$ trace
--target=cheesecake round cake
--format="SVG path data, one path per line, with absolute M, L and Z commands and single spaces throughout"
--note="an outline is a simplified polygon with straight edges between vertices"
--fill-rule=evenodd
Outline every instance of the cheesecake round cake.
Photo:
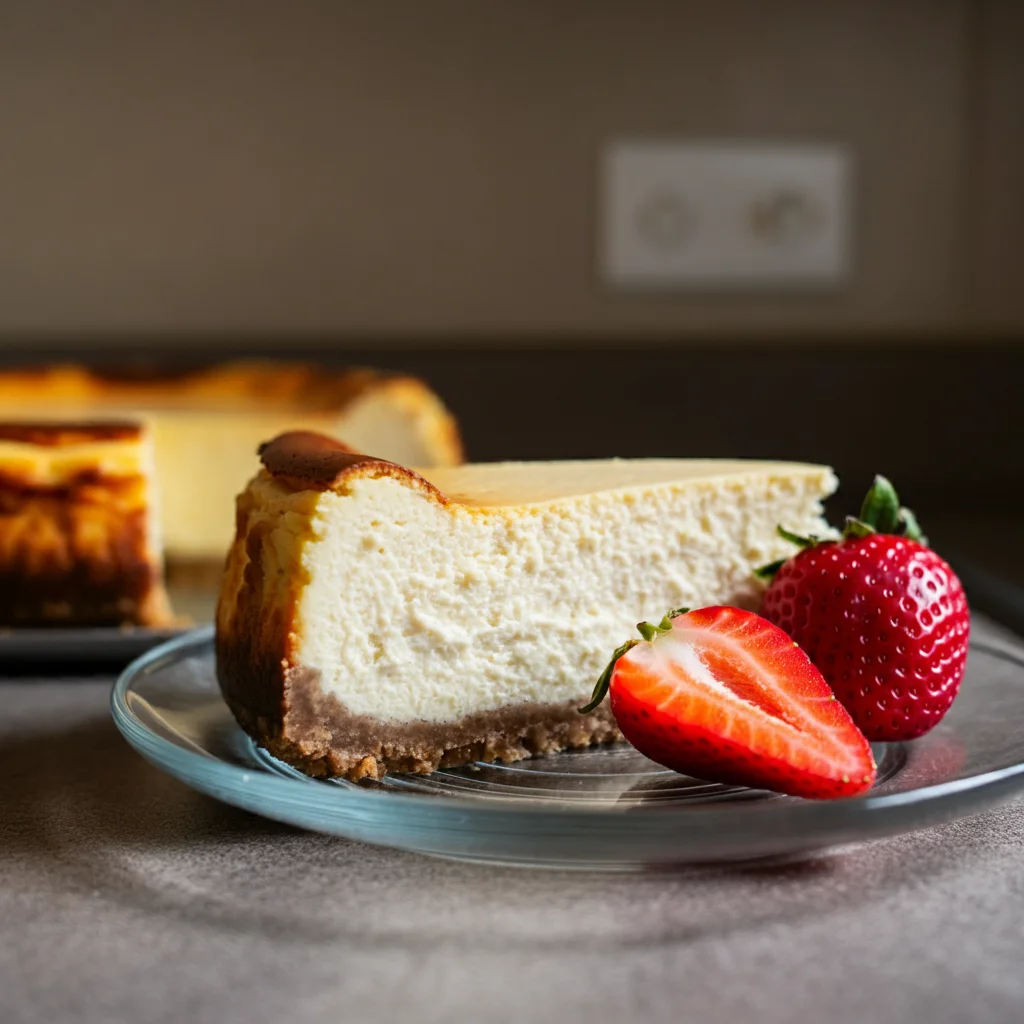
M 162 555 L 155 495 L 152 441 L 145 424 L 128 421 L 71 423 L 20 422 L 0 424 L 0 627 L 166 625 L 173 619 L 163 584 Z
M 237 500 L 236 529 L 217 610 L 217 673 L 222 692 L 241 726 L 271 753 L 312 775 L 375 779 L 390 771 L 420 772 L 480 760 L 511 760 L 620 738 L 609 711 L 579 714 L 613 649 L 632 633 L 639 618 L 660 619 L 669 608 L 721 604 L 756 609 L 763 589 L 753 570 L 790 552 L 776 524 L 806 533 L 827 534 L 821 504 L 837 483 L 828 467 L 784 463 L 701 460 L 630 460 L 487 464 L 419 470 L 363 454 L 318 433 L 298 431 L 281 435 L 261 449 L 262 468 Z
M 149 372 L 114 374 L 71 365 L 0 373 L 0 419 L 85 420 L 143 418 L 150 427 L 159 482 L 159 508 L 166 554 L 173 566 L 214 567 L 218 576 L 233 534 L 233 500 L 253 471 L 255 450 L 264 439 L 291 428 L 315 429 L 404 464 L 430 466 L 456 464 L 463 459 L 457 424 L 435 393 L 421 380 L 363 369 L 337 370 L 299 362 L 237 361 L 183 373 Z

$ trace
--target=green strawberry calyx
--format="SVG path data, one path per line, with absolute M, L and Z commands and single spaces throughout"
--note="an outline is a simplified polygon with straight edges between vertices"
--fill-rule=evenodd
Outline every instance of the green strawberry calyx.
M 631 639 L 615 649 L 612 658 L 598 679 L 589 702 L 578 709 L 581 714 L 589 713 L 599 706 L 607 694 L 615 667 L 619 659 L 635 646 L 643 642 L 651 642 L 659 636 L 671 632 L 673 619 L 687 613 L 691 609 L 679 607 L 668 612 L 657 625 L 644 621 L 636 624 L 643 640 Z
M 897 493 L 891 482 L 883 475 L 877 475 L 864 500 L 858 516 L 847 516 L 842 533 L 843 540 L 867 537 L 875 533 L 905 537 L 927 547 L 928 542 L 912 510 L 900 505 Z M 812 535 L 804 537 L 791 532 L 780 525 L 777 532 L 780 536 L 804 549 L 829 541 Z M 788 559 L 781 559 L 755 570 L 755 575 L 764 580 L 771 580 Z
M 897 493 L 891 482 L 885 476 L 877 475 L 863 502 L 859 516 L 846 518 L 843 534 L 844 538 L 869 536 L 873 533 L 902 536 L 926 546 L 928 542 L 914 514 L 910 509 L 900 505 Z

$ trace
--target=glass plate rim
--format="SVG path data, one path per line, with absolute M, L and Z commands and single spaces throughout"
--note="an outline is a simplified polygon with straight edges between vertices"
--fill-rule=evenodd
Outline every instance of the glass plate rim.
M 261 766 L 241 767 L 208 753 L 189 749 L 155 733 L 133 713 L 126 698 L 133 681 L 158 669 L 158 662 L 178 659 L 187 649 L 199 654 L 214 642 L 215 626 L 207 625 L 189 631 L 140 655 L 121 672 L 111 690 L 110 707 L 114 723 L 128 743 L 149 761 L 183 781 L 197 782 L 197 772 L 222 784 L 216 791 L 251 792 L 254 776 L 261 791 L 261 814 L 271 817 L 267 801 L 277 797 L 286 804 L 297 802 L 330 816 L 382 811 L 395 814 L 425 812 L 434 815 L 505 821 L 520 815 L 535 823 L 540 820 L 563 821 L 598 827 L 620 822 L 623 809 L 540 805 L 526 799 L 493 802 L 484 799 L 451 795 L 435 796 L 332 786 L 327 780 L 276 775 Z M 797 800 L 769 801 L 744 808 L 745 821 L 761 817 L 778 822 L 781 816 L 796 825 L 820 824 L 835 828 L 845 825 L 864 825 L 868 816 L 878 826 L 905 807 L 926 804 L 939 811 L 966 794 L 988 792 L 993 803 L 1024 786 L 1024 759 L 1002 768 L 900 792 L 829 801 Z M 683 822 L 689 827 L 713 827 L 718 823 L 735 819 L 735 810 L 727 805 L 644 808 L 641 814 L 630 814 L 631 821 L 666 826 Z M 988 640 L 971 640 L 971 648 L 1010 661 L 1024 671 L 1024 653 Z M 214 792 L 208 782 L 201 787 L 206 793 Z M 170 769 L 171 764 L 183 770 L 183 775 Z

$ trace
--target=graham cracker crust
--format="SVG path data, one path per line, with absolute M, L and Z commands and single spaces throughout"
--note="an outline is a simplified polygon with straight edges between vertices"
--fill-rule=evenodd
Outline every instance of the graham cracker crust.
M 513 761 L 623 739 L 607 704 L 586 715 L 579 714 L 577 701 L 550 704 L 524 703 L 473 714 L 452 722 L 416 722 L 389 724 L 349 712 L 337 698 L 320 692 L 318 673 L 308 669 L 295 669 L 288 682 L 289 708 L 282 719 L 259 716 L 222 686 L 228 704 L 240 725 L 255 741 L 274 756 L 313 777 L 336 777 L 350 780 L 379 779 L 389 772 L 428 774 L 442 767 L 454 767 L 475 762 Z

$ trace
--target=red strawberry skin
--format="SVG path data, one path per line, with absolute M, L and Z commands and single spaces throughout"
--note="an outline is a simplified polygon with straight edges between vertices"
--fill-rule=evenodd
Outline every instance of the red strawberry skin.
M 911 740 L 929 731 L 943 718 L 959 691 L 966 664 L 970 624 L 968 606 L 961 583 L 949 565 L 933 551 L 908 538 L 875 533 L 867 537 L 820 544 L 800 552 L 779 569 L 764 596 L 761 613 L 793 638 L 807 653 L 866 736 L 873 741 Z
M 621 731 L 634 746 L 651 759 L 674 770 L 708 780 L 767 789 L 813 799 L 853 797 L 869 789 L 875 779 L 875 766 L 869 745 L 803 651 L 784 632 L 754 613 L 727 607 L 713 607 L 690 612 L 673 619 L 671 632 L 637 645 L 618 659 L 609 684 L 610 704 Z

